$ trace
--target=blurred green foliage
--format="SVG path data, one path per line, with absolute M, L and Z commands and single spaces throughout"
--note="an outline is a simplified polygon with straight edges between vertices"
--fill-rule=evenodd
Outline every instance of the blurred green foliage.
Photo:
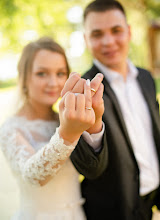
M 0 79 L 0 92 L 1 90 L 2 89 L 9 88 L 17 85 L 17 81 L 14 77 L 13 79 L 5 80 L 7 81 L 1 81 Z
M 2 50 L 20 51 L 26 42 L 23 36 L 24 32 L 28 30 L 34 30 L 40 35 L 49 35 L 55 37 L 59 41 L 60 41 L 63 46 L 67 47 L 68 42 L 68 38 L 72 31 L 74 31 L 80 25 L 74 25 L 68 22 L 66 15 L 67 11 L 72 7 L 78 5 L 83 7 L 88 1 L 83 2 L 79 0 L 49 0 L 45 1 L 33 0 L 4 0 L 0 2 L 0 31 L 3 36 L 1 48 Z
M 10 52 L 11 53 L 20 53 L 23 47 L 28 41 L 23 34 L 31 31 L 35 32 L 35 37 L 46 35 L 52 36 L 67 50 L 70 46 L 70 36 L 73 31 L 82 31 L 83 29 L 82 22 L 74 23 L 69 22 L 67 18 L 67 13 L 69 9 L 75 6 L 79 6 L 83 8 L 91 1 L 87 0 L 83 1 L 79 0 L 49 0 L 45 1 L 33 0 L 0 0 L 0 7 L 0 57 L 2 57 L 4 53 Z M 148 30 L 149 26 L 153 20 L 160 20 L 160 0 L 119 0 L 124 6 L 126 10 L 128 22 L 131 25 L 132 39 L 130 46 L 129 56 L 136 65 L 150 69 L 150 50 L 148 40 Z M 71 58 L 68 56 L 71 68 L 71 70 L 80 72 L 82 74 L 88 69 L 91 64 L 92 59 L 86 49 L 82 56 L 78 57 L 73 57 Z
M 159 94 L 160 96 L 160 78 L 156 79 L 155 78 L 155 82 L 157 94 Z

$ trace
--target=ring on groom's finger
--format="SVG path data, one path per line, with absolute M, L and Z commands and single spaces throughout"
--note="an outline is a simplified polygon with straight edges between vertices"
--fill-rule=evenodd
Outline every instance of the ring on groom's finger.
M 91 88 L 91 92 L 92 90 L 95 94 L 96 92 L 97 91 L 93 88 Z
M 85 107 L 85 109 L 90 110 L 92 110 L 92 107 Z

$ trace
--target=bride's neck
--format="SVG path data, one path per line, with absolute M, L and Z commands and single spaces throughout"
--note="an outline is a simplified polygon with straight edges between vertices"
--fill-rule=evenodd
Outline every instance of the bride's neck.
M 27 119 L 32 120 L 39 119 L 46 120 L 51 121 L 49 120 L 54 120 L 58 119 L 56 117 L 56 113 L 52 111 L 52 106 L 47 106 L 31 102 L 26 102 L 20 110 L 17 115 L 21 116 L 25 116 Z

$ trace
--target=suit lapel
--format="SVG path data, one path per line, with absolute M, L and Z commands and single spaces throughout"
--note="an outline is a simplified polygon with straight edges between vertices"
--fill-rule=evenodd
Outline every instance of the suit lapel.
M 120 123 L 123 130 L 126 135 L 127 139 L 128 138 L 128 134 L 125 123 L 123 117 L 118 101 L 114 92 L 111 88 L 107 80 L 104 77 L 103 83 L 105 87 L 104 88 L 105 94 L 106 94 L 110 97 L 110 101 L 111 100 L 113 104 L 117 115 Z
M 120 106 L 117 99 L 115 94 L 109 84 L 106 78 L 103 79 L 104 89 L 104 95 L 107 95 L 111 101 L 114 107 L 118 122 L 125 137 L 128 143 L 129 149 L 130 152 L 133 159 L 138 170 L 139 170 L 138 165 L 135 158 L 132 147 L 130 140 L 125 123 L 123 117 Z M 91 80 L 96 74 L 96 73 L 100 72 L 98 68 L 94 65 L 93 66 L 89 72 L 90 78 Z M 106 110 L 104 114 L 104 118 L 107 117 L 105 118 L 109 117 L 109 115 Z M 105 106 L 106 108 L 107 110 L 107 106 Z
M 108 95 L 114 106 L 116 113 L 118 117 L 118 119 L 124 132 L 127 139 L 129 140 L 129 138 L 125 123 L 123 118 L 121 110 L 117 99 L 115 94 L 109 84 L 106 78 L 103 79 L 104 89 L 104 93 Z M 92 78 L 94 77 L 96 73 L 100 72 L 94 64 L 93 66 L 89 72 L 92 73 Z M 106 113 L 107 115 L 107 112 Z
M 104 77 L 103 81 L 104 87 L 104 93 L 109 96 L 110 99 L 115 109 L 117 116 L 117 118 L 126 137 L 129 143 L 129 145 L 131 145 L 127 130 L 122 114 L 118 101 L 115 94 L 109 84 L 106 78 Z M 96 73 L 100 72 L 96 66 L 94 64 L 93 66 L 89 72 L 90 73 L 92 74 L 92 79 L 96 74 Z M 106 118 L 107 116 L 107 110 L 106 112 Z
M 135 165 L 137 168 L 139 170 L 137 162 L 135 157 L 134 154 L 132 146 L 130 140 L 126 126 L 121 110 L 121 109 L 115 94 L 111 88 L 107 80 L 104 77 L 103 83 L 105 87 L 104 89 L 105 93 L 106 94 L 110 97 L 110 101 L 111 100 L 115 110 L 117 117 L 117 119 L 121 128 L 122 131 L 125 137 L 127 142 L 128 142 L 128 148 L 132 157 L 134 162 L 135 162 Z M 107 110 L 106 112 L 106 118 L 107 116 Z
M 156 145 L 157 152 L 159 156 L 159 164 L 160 162 L 160 136 L 159 138 L 160 130 L 160 118 L 157 109 L 155 105 L 155 99 L 150 92 L 150 85 L 145 78 L 145 76 L 142 71 L 141 74 L 138 75 L 137 79 L 138 81 L 143 94 L 148 105 L 148 106 L 151 116 L 153 127 L 153 133 Z M 140 69 L 139 71 L 141 71 Z
M 114 108 L 117 118 L 119 124 L 126 139 L 128 143 L 128 148 L 134 161 L 137 168 L 139 171 L 138 165 L 135 158 L 130 140 L 127 130 L 122 114 L 118 101 L 116 97 L 107 80 L 104 77 L 103 81 L 104 87 L 104 96 L 108 96 L 109 99 L 112 104 L 113 104 Z M 152 94 L 150 94 L 150 81 L 148 84 L 145 75 L 147 74 L 143 74 L 143 71 L 139 70 L 141 72 L 138 75 L 137 79 L 141 89 L 146 101 L 147 101 L 149 109 L 151 114 L 152 120 L 154 124 L 157 128 L 157 132 L 155 133 L 159 134 L 160 132 L 160 126 L 159 115 L 157 114 L 157 110 L 155 106 L 154 105 Z M 96 73 L 100 72 L 98 68 L 94 65 L 93 65 L 91 69 L 88 71 L 87 76 L 88 77 L 91 79 L 96 75 Z M 159 147 L 160 143 L 159 137 L 158 136 L 158 140 L 155 142 L 159 144 L 158 145 L 157 152 L 158 150 L 159 157 L 160 159 L 160 151 Z M 107 106 L 105 106 L 106 108 L 106 110 L 104 114 L 104 119 L 110 116 L 109 115 L 107 112 Z
M 156 121 L 155 122 L 159 120 L 157 117 L 157 111 L 154 110 L 156 110 L 153 102 L 154 101 L 154 97 L 152 97 L 152 96 L 149 91 L 150 91 L 149 85 L 147 83 L 144 76 L 143 76 L 144 74 L 142 73 L 138 75 L 137 79 L 139 83 L 141 89 L 146 101 L 147 101 L 148 106 L 152 117 L 152 120 Z M 159 129 L 160 131 L 160 128 Z

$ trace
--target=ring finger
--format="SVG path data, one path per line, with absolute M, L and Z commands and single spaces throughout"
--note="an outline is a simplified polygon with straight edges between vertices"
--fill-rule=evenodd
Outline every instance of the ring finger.
M 102 73 L 100 73 L 96 74 L 96 75 L 91 81 L 91 95 L 94 96 L 94 95 L 98 89 L 102 81 L 104 76 L 103 75 Z

